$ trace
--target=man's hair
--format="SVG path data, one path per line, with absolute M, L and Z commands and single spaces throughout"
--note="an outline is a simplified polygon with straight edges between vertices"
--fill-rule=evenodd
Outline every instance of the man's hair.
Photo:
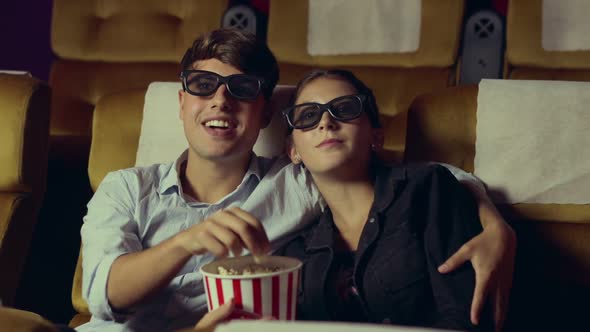
M 308 84 L 314 80 L 322 77 L 340 80 L 347 82 L 355 88 L 359 94 L 365 95 L 366 99 L 364 103 L 365 111 L 369 118 L 372 128 L 381 128 L 381 123 L 380 123 L 378 107 L 372 90 L 352 73 L 351 71 L 339 69 L 331 69 L 327 70 L 323 69 L 316 69 L 305 75 L 297 84 L 291 100 L 290 106 L 294 105 L 302 89 Z
M 185 53 L 180 63 L 181 71 L 191 69 L 193 69 L 193 65 L 200 60 L 215 59 L 232 66 L 247 74 L 256 76 L 263 79 L 262 91 L 266 100 L 269 100 L 280 76 L 277 61 L 267 45 L 253 34 L 248 32 L 236 29 L 219 29 L 204 34 L 195 40 L 192 45 Z

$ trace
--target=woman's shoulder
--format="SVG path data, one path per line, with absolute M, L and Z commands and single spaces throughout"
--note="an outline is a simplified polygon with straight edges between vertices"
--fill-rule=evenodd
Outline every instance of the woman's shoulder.
M 418 180 L 426 181 L 430 181 L 434 179 L 443 178 L 455 178 L 450 171 L 442 165 L 433 163 L 431 164 L 425 163 L 423 164 L 416 164 L 408 166 L 410 170 L 410 176 Z
M 407 164 L 398 164 L 394 165 L 390 164 L 380 164 L 378 167 L 380 173 L 384 173 L 388 177 L 395 179 L 403 179 L 409 183 L 422 184 L 428 183 L 442 179 L 442 181 L 455 179 L 451 172 L 445 167 L 439 164 L 433 163 L 409 163 Z

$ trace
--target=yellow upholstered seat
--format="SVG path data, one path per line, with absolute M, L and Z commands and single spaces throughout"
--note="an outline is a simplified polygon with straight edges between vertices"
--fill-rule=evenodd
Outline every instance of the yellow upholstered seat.
M 47 164 L 47 147 L 49 120 L 50 91 L 46 84 L 25 75 L 0 74 L 0 163 L 1 167 L 0 174 L 0 271 L 0 299 L 6 306 L 14 303 L 16 290 L 21 278 L 22 267 L 27 255 L 35 222 L 45 188 L 45 179 Z
M 51 39 L 52 48 L 59 58 L 52 67 L 50 83 L 55 91 L 51 129 L 51 136 L 90 136 L 91 123 L 93 106 L 99 98 L 107 94 L 137 88 L 145 88 L 151 81 L 176 79 L 179 71 L 178 64 L 186 49 L 199 34 L 219 27 L 222 15 L 227 5 L 227 1 L 190 0 L 160 1 L 87 1 L 83 3 L 74 1 L 56 0 L 53 6 L 52 32 Z
M 583 326 L 588 327 L 585 315 L 588 306 L 579 305 L 586 302 L 590 292 L 590 209 L 590 204 L 579 205 L 569 204 L 506 204 L 497 206 L 517 232 L 518 244 L 514 282 L 508 324 L 509 330 L 519 331 L 530 330 L 584 330 Z M 442 91 L 421 96 L 414 101 L 409 111 L 407 145 L 405 157 L 406 161 L 437 161 L 452 164 L 468 171 L 474 171 L 477 113 L 478 86 L 464 86 L 448 88 Z
M 543 48 L 542 36 L 543 30 L 543 0 L 520 0 L 509 2 L 506 30 L 506 35 L 505 78 L 518 79 L 564 80 L 575 81 L 590 81 L 590 50 L 566 51 L 547 50 Z
M 109 95 L 99 100 L 93 113 L 93 133 L 88 172 L 92 189 L 94 192 L 104 177 L 109 172 L 134 166 L 139 140 L 146 89 L 136 89 Z M 78 313 L 70 322 L 70 327 L 75 327 L 88 321 L 91 316 L 86 302 L 82 297 L 82 256 L 80 251 L 72 288 L 72 302 L 75 309 Z

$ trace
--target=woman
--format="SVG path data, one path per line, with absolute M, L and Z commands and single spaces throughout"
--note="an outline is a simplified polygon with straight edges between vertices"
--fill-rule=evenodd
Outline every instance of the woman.
M 377 159 L 375 152 L 383 145 L 383 134 L 379 123 L 377 107 L 371 90 L 347 70 L 313 71 L 297 85 L 293 106 L 283 111 L 292 130 L 288 152 L 293 162 L 307 168 L 329 207 L 317 221 L 276 254 L 296 257 L 304 261 L 297 319 L 373 322 L 461 329 L 491 329 L 491 320 L 488 311 L 484 312 L 477 327 L 470 322 L 470 308 L 475 280 L 473 269 L 468 264 L 448 274 L 442 274 L 436 269 L 463 244 L 481 232 L 475 201 L 446 169 L 440 166 L 387 166 Z M 206 315 L 196 327 L 207 327 L 226 319 L 234 308 L 231 303 Z
M 349 71 L 313 71 L 297 85 L 294 104 L 284 112 L 293 131 L 288 153 L 294 163 L 305 165 L 329 207 L 315 224 L 284 248 L 281 254 L 300 258 L 305 262 L 301 283 L 302 304 L 297 311 L 300 319 L 375 322 L 460 329 L 475 329 L 469 319 L 469 314 L 475 276 L 471 267 L 467 265 L 448 275 L 439 274 L 437 268 L 464 243 L 481 231 L 475 203 L 472 197 L 443 166 L 386 166 L 375 157 L 375 151 L 384 143 L 373 93 Z M 491 330 L 491 319 L 485 312 L 478 328 Z

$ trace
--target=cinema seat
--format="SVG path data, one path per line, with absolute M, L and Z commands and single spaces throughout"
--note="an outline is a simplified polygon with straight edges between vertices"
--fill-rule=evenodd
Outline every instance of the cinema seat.
M 588 299 L 590 295 L 590 204 L 497 204 L 498 208 L 517 233 L 518 244 L 514 280 L 506 331 L 586 330 L 589 326 L 586 316 Z M 474 172 L 474 161 L 476 150 L 476 133 L 478 94 L 478 86 L 461 86 L 419 96 L 412 104 L 408 114 L 408 132 L 405 158 L 406 162 L 435 161 L 449 163 L 470 172 Z M 498 155 L 499 163 L 503 156 Z M 523 160 L 523 168 L 527 165 Z
M 16 292 L 22 277 L 22 268 L 28 253 L 34 227 L 45 189 L 49 119 L 50 90 L 47 85 L 27 75 L 0 74 L 0 166 L 0 232 L 0 299 L 4 305 L 14 305 Z
M 546 47 L 543 46 L 543 0 L 520 0 L 508 2 L 508 11 L 506 27 L 506 49 L 504 78 L 516 79 L 555 80 L 580 81 L 590 81 L 590 50 L 575 50 L 559 51 L 552 43 L 548 42 Z M 560 22 L 561 27 L 550 28 L 554 34 L 554 38 L 565 40 L 572 38 L 571 31 L 567 31 L 567 18 Z M 560 6 L 567 6 L 569 1 L 558 2 Z M 583 1 L 575 4 L 587 6 Z M 580 11 L 587 10 L 580 7 Z

